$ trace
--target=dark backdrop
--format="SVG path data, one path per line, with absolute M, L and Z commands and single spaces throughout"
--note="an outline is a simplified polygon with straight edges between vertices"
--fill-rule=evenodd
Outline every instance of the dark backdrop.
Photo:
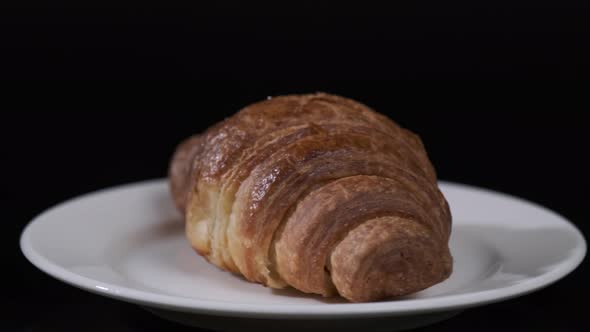
M 590 3 L 583 0 L 458 0 L 444 1 L 426 0 L 404 1 L 332 1 L 260 2 L 228 0 L 211 2 L 187 0 L 134 1 L 90 0 L 83 1 L 63 0 L 4 0 L 0 6 L 0 23 L 1 77 L 55 79 L 192 79 L 263 77 L 269 79 L 312 77 L 409 80 L 416 79 L 510 79 L 533 80 L 587 78 L 590 51 L 588 15 Z
M 83 292 L 47 277 L 26 261 L 18 250 L 18 236 L 27 222 L 48 207 L 79 194 L 114 185 L 165 176 L 168 159 L 177 141 L 235 112 L 240 107 L 270 95 L 321 90 L 346 95 L 366 103 L 420 134 L 442 179 L 483 186 L 520 196 L 558 211 L 588 235 L 588 125 L 582 113 L 588 109 L 584 94 L 558 95 L 542 81 L 569 78 L 586 78 L 590 52 L 587 2 L 521 1 L 405 2 L 378 6 L 363 2 L 335 5 L 297 3 L 289 6 L 278 3 L 255 7 L 247 2 L 225 1 L 215 4 L 199 4 L 195 1 L 144 2 L 137 4 L 90 1 L 13 4 L 2 2 L 0 10 L 0 78 L 83 79 L 171 79 L 153 84 L 117 84 L 114 93 L 110 83 L 55 88 L 55 83 L 45 84 L 42 90 L 27 87 L 13 105 L 5 101 L 11 94 L 2 89 L 4 111 L 0 125 L 2 161 L 1 197 L 5 229 L 3 282 L 6 310 L 2 324 L 15 331 L 161 331 L 192 331 L 157 318 L 135 306 Z M 487 331 L 526 329 L 544 331 L 571 330 L 584 327 L 586 311 L 578 302 L 588 296 L 588 268 L 584 265 L 554 286 L 524 297 L 467 311 L 457 317 L 424 331 L 478 330 Z M 468 79 L 468 83 L 450 83 L 453 78 Z M 190 83 L 169 82 L 178 79 L 191 79 Z M 435 83 L 424 83 L 424 79 L 437 79 Z

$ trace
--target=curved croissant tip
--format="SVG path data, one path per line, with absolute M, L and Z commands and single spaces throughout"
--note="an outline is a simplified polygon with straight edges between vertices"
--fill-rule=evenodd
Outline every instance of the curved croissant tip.
M 397 217 L 382 217 L 367 221 L 350 232 L 346 237 L 335 249 L 330 259 L 332 280 L 339 294 L 353 302 L 361 302 L 374 301 L 411 294 L 424 289 L 447 278 L 451 272 L 452 259 L 447 247 L 443 244 L 424 227 L 414 220 L 410 220 Z M 441 246 L 445 246 L 447 250 L 442 250 Z

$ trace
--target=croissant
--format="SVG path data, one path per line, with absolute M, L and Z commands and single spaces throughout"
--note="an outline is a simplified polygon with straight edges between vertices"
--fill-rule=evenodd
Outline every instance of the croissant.
M 178 208 L 185 216 L 186 234 L 193 248 L 213 264 L 228 271 L 243 275 L 247 280 L 275 288 L 293 287 L 301 291 L 329 297 L 339 295 L 353 302 L 374 301 L 413 293 L 443 281 L 452 272 L 452 259 L 448 245 L 452 220 L 447 202 L 438 188 L 435 171 L 418 136 L 402 128 L 386 117 L 353 100 L 324 93 L 275 97 L 250 105 L 201 134 L 193 136 L 179 145 L 171 160 L 169 174 L 171 193 Z

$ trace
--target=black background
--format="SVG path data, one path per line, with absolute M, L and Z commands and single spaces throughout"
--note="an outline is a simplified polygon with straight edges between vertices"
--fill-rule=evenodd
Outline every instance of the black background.
M 193 80 L 216 79 L 296 79 L 307 78 L 420 80 L 425 79 L 499 79 L 542 80 L 586 78 L 589 70 L 588 16 L 590 4 L 586 1 L 557 0 L 403 1 L 333 1 L 259 2 L 230 0 L 206 2 L 188 0 L 132 1 L 89 0 L 83 1 L 19 1 L 5 0 L 0 7 L 0 23 L 1 77 L 20 79 L 186 79 Z
M 588 235 L 588 126 L 582 112 L 588 109 L 583 95 L 570 91 L 567 96 L 556 93 L 556 79 L 586 78 L 590 53 L 588 11 L 586 2 L 526 1 L 403 2 L 385 6 L 363 2 L 332 4 L 309 3 L 253 5 L 247 2 L 225 1 L 215 4 L 198 4 L 194 1 L 126 3 L 52 1 L 45 3 L 2 4 L 0 12 L 0 78 L 17 79 L 107 79 L 114 81 L 125 79 L 156 80 L 156 83 L 62 85 L 46 84 L 40 90 L 27 87 L 15 104 L 3 103 L 3 109 L 16 111 L 3 117 L 1 134 L 2 170 L 1 194 L 5 229 L 3 282 L 7 311 L 3 324 L 16 331 L 161 331 L 194 331 L 155 317 L 135 306 L 96 296 L 55 281 L 29 264 L 18 250 L 18 236 L 28 221 L 45 209 L 68 198 L 108 186 L 164 176 L 171 153 L 179 140 L 220 120 L 249 103 L 277 94 L 323 91 L 341 94 L 364 102 L 421 135 L 441 179 L 482 186 L 516 195 L 549 207 L 571 220 Z M 478 330 L 485 331 L 528 329 L 542 331 L 583 329 L 586 310 L 578 301 L 588 295 L 588 270 L 584 263 L 574 273 L 546 289 L 527 296 L 465 312 L 424 331 Z M 177 78 L 191 81 L 179 84 Z

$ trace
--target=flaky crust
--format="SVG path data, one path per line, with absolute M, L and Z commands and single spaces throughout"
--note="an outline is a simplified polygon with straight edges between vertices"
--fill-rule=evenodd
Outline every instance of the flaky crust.
M 219 267 L 242 275 L 248 280 L 276 288 L 290 286 L 305 292 L 329 296 L 340 295 L 352 301 L 371 301 L 413 293 L 446 279 L 452 271 L 452 260 L 448 247 L 452 219 L 447 203 L 437 186 L 436 175 L 419 138 L 382 115 L 357 102 L 338 96 L 318 93 L 276 97 L 249 106 L 203 133 L 188 139 L 178 147 L 172 159 L 169 173 L 172 196 L 180 210 L 185 213 L 187 237 L 197 252 Z

